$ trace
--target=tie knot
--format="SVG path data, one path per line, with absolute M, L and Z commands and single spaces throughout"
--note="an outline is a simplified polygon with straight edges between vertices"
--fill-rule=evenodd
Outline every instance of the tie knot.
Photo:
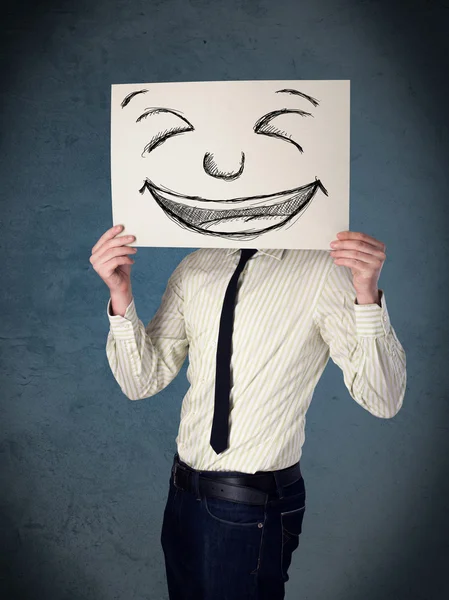
M 241 261 L 247 262 L 246 261 L 250 259 L 257 251 L 257 249 L 242 249 L 241 252 Z

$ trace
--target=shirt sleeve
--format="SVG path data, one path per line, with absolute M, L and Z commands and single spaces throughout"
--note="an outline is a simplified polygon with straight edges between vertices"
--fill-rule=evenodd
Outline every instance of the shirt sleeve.
M 384 292 L 380 289 L 381 305 L 376 304 L 360 305 L 356 304 L 356 293 L 352 280 L 351 269 L 333 264 L 318 301 L 314 316 L 322 337 L 329 347 L 330 357 L 342 370 L 345 384 L 352 398 L 373 415 L 382 418 L 390 418 L 396 415 L 402 406 L 406 387 L 406 359 L 404 350 L 391 324 L 389 316 Z
M 132 400 L 143 399 L 154 395 L 163 389 L 176 377 L 184 362 L 188 352 L 188 343 L 184 318 L 184 299 L 182 281 L 185 258 L 175 270 L 169 280 L 156 314 L 146 327 L 138 317 L 133 297 L 123 316 L 111 314 L 111 300 L 108 301 L 107 314 L 110 324 L 106 347 L 107 358 L 114 377 L 125 395 Z

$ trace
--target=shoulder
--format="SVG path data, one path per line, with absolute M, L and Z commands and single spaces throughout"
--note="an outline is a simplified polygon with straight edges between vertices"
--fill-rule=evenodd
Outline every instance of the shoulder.
M 206 248 L 202 248 L 195 250 L 184 257 L 178 267 L 182 270 L 185 275 L 198 271 L 211 270 L 219 264 L 226 260 L 228 249 Z
M 299 264 L 313 268 L 316 270 L 320 269 L 327 272 L 333 267 L 334 263 L 333 258 L 327 250 L 303 249 L 295 250 L 289 249 L 284 251 L 283 259 L 284 259 L 288 262 Z

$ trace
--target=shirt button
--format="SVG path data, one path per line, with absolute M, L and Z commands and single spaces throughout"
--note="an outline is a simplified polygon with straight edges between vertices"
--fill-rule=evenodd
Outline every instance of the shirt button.
M 385 315 L 383 318 L 384 322 L 388 321 L 387 320 L 387 318 Z

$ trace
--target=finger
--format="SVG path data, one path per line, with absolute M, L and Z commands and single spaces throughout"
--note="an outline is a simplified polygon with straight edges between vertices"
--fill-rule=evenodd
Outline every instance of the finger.
M 111 239 L 117 235 L 123 228 L 122 224 L 117 226 L 113 227 L 106 231 L 99 239 L 92 249 L 92 253 L 96 252 L 100 246 L 101 247 L 103 243 Z
M 130 254 L 135 254 L 137 251 L 137 249 L 133 247 L 123 246 L 116 246 L 111 248 L 107 248 L 103 252 L 101 248 L 96 254 L 92 255 L 91 260 L 92 265 L 99 268 L 108 261 L 114 258 L 125 255 Z
M 343 250 L 356 250 L 364 253 L 371 254 L 377 257 L 382 260 L 385 260 L 386 256 L 384 251 L 364 241 L 356 240 L 345 240 L 343 241 L 338 241 L 334 247 L 334 251 Z
M 337 236 L 339 240 L 357 240 L 362 241 L 371 245 L 381 250 L 385 251 L 385 244 L 373 237 L 361 232 L 344 231 L 338 233 Z
M 363 252 L 356 250 L 341 250 L 339 249 L 330 253 L 334 259 L 354 259 L 360 262 L 378 267 L 382 265 L 382 260 L 373 254 Z
M 334 259 L 334 263 L 339 266 L 345 266 L 351 269 L 359 271 L 361 273 L 367 273 L 367 272 L 371 275 L 373 271 L 372 267 L 368 267 L 367 263 L 365 263 L 356 259 L 348 258 L 338 258 Z
M 121 248 L 125 248 L 125 251 L 130 251 L 130 249 L 134 249 L 131 245 L 135 240 L 135 236 L 120 236 L 106 241 L 97 250 L 93 255 L 94 259 L 103 261 L 105 256 L 109 258 L 114 255 L 117 255 L 117 249 Z
M 108 279 L 113 273 L 118 266 L 126 265 L 130 265 L 135 263 L 135 261 L 129 257 L 124 256 L 120 256 L 112 259 L 101 265 L 101 269 L 97 271 L 100 277 Z

